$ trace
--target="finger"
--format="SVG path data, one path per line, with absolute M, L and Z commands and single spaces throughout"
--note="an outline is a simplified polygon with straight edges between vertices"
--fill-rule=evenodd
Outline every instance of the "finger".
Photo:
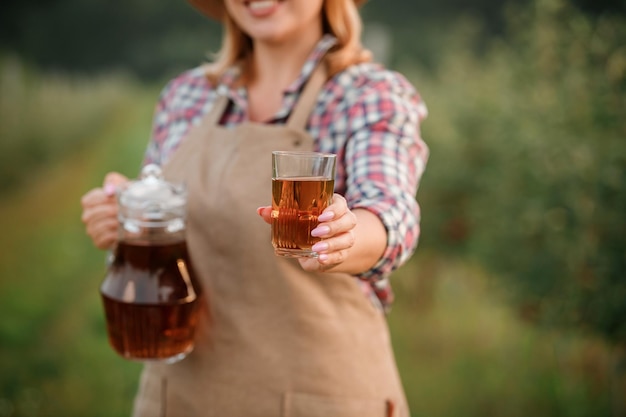
M 355 214 L 348 210 L 343 215 L 331 221 L 321 222 L 316 228 L 311 231 L 311 236 L 323 238 L 328 238 L 351 230 L 357 225 L 357 219 Z
M 116 232 L 110 232 L 105 234 L 99 235 L 95 241 L 94 239 L 94 245 L 99 249 L 105 250 L 112 249 L 117 241 L 118 236 Z
M 262 206 L 258 208 L 257 209 L 257 214 L 262 217 L 265 222 L 269 224 L 271 223 L 271 215 L 272 207 L 270 206 Z
M 333 201 L 318 217 L 318 222 L 326 222 L 342 216 L 349 210 L 348 208 L 346 199 L 342 195 L 338 194 L 333 194 Z
M 330 269 L 339 264 L 345 261 L 348 255 L 348 250 L 335 251 L 337 252 L 319 254 L 318 258 L 317 258 L 322 270 L 326 270 Z
M 337 218 L 342 216 L 349 210 L 347 204 L 346 199 L 342 195 L 335 193 L 333 196 L 332 202 L 323 212 L 319 217 L 321 217 L 320 221 L 325 221 L 325 214 L 331 213 L 334 215 L 329 217 L 333 218 Z
M 349 230 L 348 232 L 342 233 L 331 238 L 320 241 L 314 244 L 311 249 L 319 254 L 326 254 L 330 255 L 334 253 L 349 249 L 354 246 L 355 242 L 355 237 L 353 231 Z
M 113 196 L 116 192 L 120 188 L 129 181 L 127 177 L 119 173 L 115 172 L 111 172 L 106 175 L 103 184 L 103 188 L 105 193 L 109 196 Z
M 321 269 L 321 265 L 315 258 L 301 257 L 302 258 L 297 258 L 299 263 L 301 267 L 304 271 L 313 272 L 319 271 Z
M 317 258 L 298 258 L 300 265 L 304 271 L 313 272 L 324 272 L 328 270 L 335 265 L 325 265 L 321 264 Z
M 92 237 L 93 240 L 97 240 L 97 237 L 102 234 L 112 231 L 117 231 L 119 224 L 118 220 L 114 218 L 105 218 L 97 221 L 92 222 L 87 225 L 86 230 L 88 235 Z
M 110 202 L 113 199 L 101 188 L 95 188 L 86 193 L 81 199 L 81 205 L 85 210 L 90 208 L 96 206 Z
M 105 178 L 103 184 L 105 186 L 109 184 L 117 187 L 126 183 L 129 181 L 127 177 L 117 172 L 110 172 L 105 175 Z
M 117 222 L 117 214 L 118 212 L 116 203 L 104 203 L 106 204 L 101 204 L 90 207 L 84 210 L 81 219 L 84 224 L 88 225 L 92 223 L 96 222 L 102 219 L 115 219 Z
M 121 174 L 114 172 L 106 174 L 102 187 L 95 188 L 86 193 L 81 199 L 81 203 L 84 208 L 100 204 L 107 201 L 114 195 L 117 188 L 128 182 L 127 178 Z
M 93 189 L 86 193 L 81 199 L 81 204 L 83 208 L 81 219 L 86 226 L 86 233 L 92 240 L 95 246 L 101 249 L 108 249 L 112 248 L 117 240 L 119 223 L 117 216 L 118 209 L 116 200 L 114 196 L 115 192 L 119 187 L 128 182 L 128 178 L 121 174 L 116 172 L 111 172 L 106 175 L 103 183 L 103 187 Z
M 91 238 L 95 246 L 101 249 L 107 249 L 112 247 L 117 240 L 118 236 L 118 230 L 119 224 L 117 219 L 104 219 L 100 221 L 92 223 L 87 227 L 87 233 Z

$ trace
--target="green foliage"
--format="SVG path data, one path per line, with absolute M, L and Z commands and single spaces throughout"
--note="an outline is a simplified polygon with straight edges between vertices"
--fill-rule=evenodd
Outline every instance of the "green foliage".
M 220 25 L 204 17 L 183 0 L 150 1 L 142 0 L 128 0 L 121 2 L 102 0 L 14 0 L 3 2 L 3 9 L 0 15 L 0 49 L 20 54 L 28 62 L 42 68 L 95 73 L 105 72 L 111 69 L 124 68 L 143 78 L 157 79 L 171 76 L 180 69 L 195 65 L 219 47 Z M 394 33 L 396 52 L 395 60 L 408 51 L 421 52 L 428 51 L 433 45 L 428 27 L 434 23 L 435 28 L 464 14 L 479 19 L 486 29 L 486 36 L 501 33 L 504 28 L 502 11 L 506 4 L 528 5 L 532 0 L 472 0 L 443 0 L 432 2 L 409 0 L 371 0 L 361 8 L 366 22 L 375 22 L 391 27 Z M 623 0 L 571 0 L 591 13 L 626 13 L 626 6 Z M 431 56 L 420 55 L 428 63 Z
M 142 77 L 154 79 L 169 77 L 183 68 L 197 65 L 219 46 L 220 25 L 199 14 L 184 0 L 172 0 L 156 2 L 143 0 L 129 0 L 121 2 L 102 0 L 28 0 L 10 3 L 0 16 L 0 49 L 17 53 L 29 63 L 48 69 L 95 74 L 122 69 Z
M 0 202 L 0 248 L 0 310 L 0 416 L 120 417 L 129 416 L 141 366 L 118 357 L 108 345 L 103 312 L 98 295 L 98 286 L 104 275 L 104 254 L 92 246 L 81 227 L 78 200 L 85 190 L 99 183 L 104 172 L 113 168 L 132 176 L 140 159 L 152 104 L 136 97 L 135 105 L 122 112 L 127 116 L 96 137 L 84 151 L 63 157 L 64 167 L 47 168 L 26 190 Z M 608 365 L 612 351 L 600 341 L 565 332 L 546 332 L 520 320 L 490 285 L 483 268 L 459 258 L 422 250 L 417 258 L 394 276 L 397 300 L 389 319 L 399 369 L 414 416 L 467 417 L 567 416 L 602 417 L 609 415 L 611 378 Z
M 496 42 L 482 55 L 471 53 L 477 30 L 470 22 L 460 25 L 443 51 L 436 75 L 415 77 L 432 113 L 424 126 L 424 135 L 431 147 L 432 155 L 420 195 L 423 205 L 423 244 L 475 257 L 500 276 L 527 317 L 552 324 L 581 326 L 619 343 L 626 343 L 626 219 L 626 194 L 622 191 L 626 178 L 626 94 L 626 20 L 616 17 L 588 18 L 559 0 L 538 0 L 530 10 L 510 10 L 510 34 Z
M 414 417 L 426 416 L 493 417 L 559 416 L 602 417 L 611 415 L 611 389 L 620 390 L 611 384 L 609 366 L 612 353 L 602 341 L 582 337 L 574 332 L 550 332 L 523 321 L 490 282 L 491 279 L 480 266 L 450 255 L 443 257 L 422 249 L 411 264 L 401 271 L 394 279 L 397 301 L 389 319 L 398 364 Z
M 37 76 L 33 74 L 15 58 L 6 57 L 0 60 L 0 193 L 13 189 L 19 185 L 40 168 L 60 157 L 69 150 L 87 145 L 97 136 L 118 113 L 119 109 L 129 105 L 133 98 L 133 91 L 137 88 L 129 78 L 118 74 L 113 74 L 95 79 L 75 76 L 71 78 L 58 75 Z
M 621 415 L 617 405 L 626 382 L 613 363 L 616 350 L 604 340 L 624 343 L 625 257 L 625 151 L 626 22 L 617 16 L 586 17 L 556 0 L 538 0 L 531 9 L 510 10 L 510 33 L 486 45 L 481 22 L 469 19 L 457 21 L 455 28 L 429 26 L 429 68 L 416 70 L 414 55 L 398 60 L 423 95 L 431 112 L 422 129 L 432 156 L 418 196 L 423 208 L 422 237 L 416 258 L 394 276 L 397 301 L 388 321 L 400 371 L 414 416 L 586 416 Z M 147 138 L 156 92 L 119 75 L 94 79 L 35 74 L 6 59 L 0 64 L 0 239 L 0 405 L 0 416 L 128 416 L 140 367 L 117 357 L 108 346 L 97 288 L 104 271 L 103 254 L 91 245 L 80 222 L 80 195 L 100 182 L 109 169 L 135 176 Z M 560 326 L 546 329 L 519 319 L 519 310 L 528 318 Z
M 26 185 L 3 195 L 0 201 L 0 287 L 0 416 L 20 417 L 25 416 L 108 417 L 129 415 L 132 398 L 136 389 L 140 365 L 122 360 L 109 349 L 98 288 L 105 272 L 104 254 L 92 245 L 80 220 L 80 198 L 84 192 L 100 184 L 105 173 L 110 170 L 117 170 L 128 175 L 136 175 L 148 134 L 154 97 L 153 92 L 137 88 L 125 88 L 126 80 L 109 81 L 106 86 L 124 96 L 122 100 L 116 100 L 115 116 L 109 114 L 104 125 L 96 131 L 90 130 L 78 141 L 86 143 L 80 149 L 70 148 L 53 155 L 56 163 L 39 166 Z M 95 91 L 86 81 L 80 87 L 74 86 L 69 93 L 61 88 L 59 97 L 68 109 L 73 109 L 74 118 L 66 121 L 70 124 L 87 124 L 92 118 L 90 111 L 82 112 L 79 106 L 85 104 L 83 99 Z M 61 78 L 54 82 L 66 86 L 71 81 Z

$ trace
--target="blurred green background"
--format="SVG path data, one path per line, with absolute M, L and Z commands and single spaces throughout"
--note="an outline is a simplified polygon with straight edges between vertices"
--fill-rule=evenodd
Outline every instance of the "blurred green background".
M 398 299 L 389 317 L 395 351 L 414 417 L 535 416 L 626 417 L 626 24 L 625 1 L 517 0 L 509 3 L 492 0 L 422 2 L 411 0 L 371 0 L 362 8 L 366 24 L 365 40 L 379 59 L 403 73 L 418 87 L 431 112 L 421 129 L 432 154 L 417 197 L 422 206 L 422 236 L 416 256 L 392 277 Z M 80 220 L 80 197 L 113 169 L 135 177 L 149 136 L 153 106 L 165 81 L 179 72 L 209 58 L 219 45 L 220 26 L 201 17 L 182 1 L 12 0 L 3 2 L 0 26 L 0 416 L 129 416 L 140 365 L 119 359 L 108 346 L 98 291 L 105 270 L 104 255 L 90 244 Z

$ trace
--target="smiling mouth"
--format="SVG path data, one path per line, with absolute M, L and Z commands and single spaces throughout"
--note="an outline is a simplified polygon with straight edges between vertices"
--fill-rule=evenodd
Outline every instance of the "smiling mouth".
M 249 8 L 252 12 L 259 12 L 268 11 L 274 8 L 281 0 L 249 0 L 244 2 L 245 6 Z

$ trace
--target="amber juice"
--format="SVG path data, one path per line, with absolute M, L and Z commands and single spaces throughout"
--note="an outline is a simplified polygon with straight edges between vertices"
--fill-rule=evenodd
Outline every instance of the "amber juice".
M 313 257 L 317 256 L 310 248 L 321 239 L 311 236 L 311 232 L 318 224 L 318 217 L 330 203 L 334 189 L 334 180 L 320 177 L 296 177 L 292 178 L 281 178 L 272 180 L 272 211 L 271 215 L 272 233 L 272 241 L 276 254 L 286 256 L 298 256 Z
M 116 250 L 114 262 L 109 269 L 109 273 L 101 288 L 101 296 L 103 301 L 110 344 L 124 358 L 139 360 L 156 360 L 171 362 L 181 359 L 193 349 L 195 331 L 198 320 L 201 295 L 200 286 L 196 283 L 190 263 L 185 241 L 165 244 L 143 244 L 120 242 Z

